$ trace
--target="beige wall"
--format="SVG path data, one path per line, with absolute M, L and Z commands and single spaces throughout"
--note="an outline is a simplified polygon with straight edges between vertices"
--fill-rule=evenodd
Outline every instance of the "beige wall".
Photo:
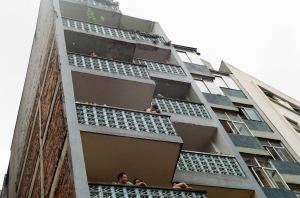
M 273 125 L 276 129 L 275 134 L 277 130 L 285 140 L 286 141 L 282 141 L 290 152 L 294 155 L 298 162 L 300 162 L 300 135 L 289 123 L 285 118 L 286 117 L 300 123 L 300 115 L 276 103 L 271 101 L 263 92 L 259 87 L 260 86 L 283 99 L 288 101 L 300 107 L 300 102 L 297 101 L 284 94 L 260 81 L 236 68 L 224 62 L 223 61 L 220 70 L 225 71 L 230 71 L 233 75 L 232 77 L 236 79 L 237 81 L 251 97 L 251 98 L 257 105 L 261 109 L 258 109 L 259 112 L 264 114 L 266 117 Z

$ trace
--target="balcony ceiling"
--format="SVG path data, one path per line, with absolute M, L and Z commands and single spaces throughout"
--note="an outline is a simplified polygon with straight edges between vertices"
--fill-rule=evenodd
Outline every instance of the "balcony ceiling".
M 88 132 L 81 132 L 83 150 L 88 179 L 91 182 L 101 182 L 110 183 L 116 181 L 115 177 L 119 173 L 124 171 L 128 174 L 130 181 L 136 178 L 140 178 L 150 185 L 157 186 L 170 187 L 180 150 L 180 144 L 168 142 L 139 139 L 127 137 L 100 134 Z

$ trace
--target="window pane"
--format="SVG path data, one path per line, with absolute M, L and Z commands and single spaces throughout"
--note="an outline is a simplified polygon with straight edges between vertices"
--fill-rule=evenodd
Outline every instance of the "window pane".
M 226 120 L 228 119 L 225 113 L 225 112 L 220 111 L 216 110 L 214 111 L 219 119 Z
M 276 187 L 282 188 L 285 189 L 286 187 L 285 183 L 281 178 L 277 172 L 278 171 L 272 170 L 267 169 L 265 170 L 273 182 L 275 183 Z
M 191 62 L 186 53 L 187 52 L 178 51 L 177 52 L 179 56 L 183 62 Z
M 237 113 L 229 112 L 227 112 L 227 114 L 230 119 L 230 120 L 235 121 L 242 121 L 242 120 Z
M 222 91 L 219 87 L 214 84 L 214 82 L 210 81 L 204 81 L 204 82 L 209 90 L 211 94 L 222 95 L 224 95 Z
M 286 148 L 275 148 L 275 149 L 282 159 L 284 161 L 288 161 L 295 162 L 295 160 L 293 158 L 287 150 L 284 149 Z
M 262 168 L 259 168 L 253 167 L 251 168 L 259 183 L 264 187 L 272 187 L 270 188 L 274 187 L 274 186 L 270 180 L 270 179 L 266 173 L 264 172 Z
M 228 88 L 237 90 L 241 90 L 240 89 L 238 86 L 230 77 L 226 76 L 222 76 L 223 79 L 228 86 Z
M 232 122 L 228 121 L 228 123 L 231 129 L 232 129 L 232 133 L 236 134 L 240 134 L 238 129 L 236 127 Z
M 206 93 L 210 93 L 203 81 L 196 80 L 196 83 L 198 87 L 201 91 L 202 92 Z
M 220 120 L 220 121 L 223 126 L 223 127 L 227 133 L 234 133 L 231 127 L 232 126 L 229 126 L 228 122 L 223 120 Z
M 201 60 L 199 56 L 195 53 L 187 52 L 187 54 L 189 58 L 192 63 L 200 65 L 204 65 L 204 64 Z
M 249 117 L 249 119 L 258 121 L 262 121 L 261 120 L 258 114 L 255 109 L 245 108 L 245 110 L 247 114 Z
M 228 87 L 223 80 L 222 77 L 218 77 L 218 75 L 215 79 L 215 83 L 220 87 L 228 88 Z
M 272 156 L 275 160 L 281 160 L 280 156 L 278 154 L 275 150 L 274 148 L 270 147 L 265 147 L 266 149 Z
M 236 128 L 239 132 L 241 135 L 252 136 L 250 132 L 244 123 L 234 122 L 234 124 Z

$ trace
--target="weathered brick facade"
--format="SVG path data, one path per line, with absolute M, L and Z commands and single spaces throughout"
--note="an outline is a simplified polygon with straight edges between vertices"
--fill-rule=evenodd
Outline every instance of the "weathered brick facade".
M 31 197 L 34 198 L 40 198 L 41 196 L 41 175 L 40 168 L 39 166 L 35 179 L 33 189 Z
M 28 137 L 28 142 L 25 151 L 28 149 L 28 153 L 27 158 L 25 152 L 22 160 L 25 165 L 22 174 L 22 168 L 19 172 L 20 183 L 18 191 L 18 197 L 41 197 L 43 191 L 45 197 L 49 197 L 52 186 L 55 180 L 59 183 L 54 186 L 58 189 L 52 189 L 56 193 L 55 197 L 73 197 L 73 185 L 68 155 L 66 156 L 61 169 L 57 169 L 60 160 L 62 156 L 62 152 L 67 136 L 67 129 L 65 121 L 63 102 L 63 93 L 60 81 L 58 52 L 56 46 L 51 47 L 52 45 L 48 47 L 53 51 L 49 51 L 49 55 L 43 66 L 49 68 L 41 70 L 45 73 L 40 76 L 45 79 L 40 81 L 40 88 L 37 90 L 42 90 L 41 94 L 38 93 L 31 117 L 31 124 L 28 129 L 28 135 L 33 127 L 32 135 Z M 35 169 L 38 165 L 38 169 L 35 178 L 33 178 Z M 39 156 L 41 157 L 39 161 L 40 164 L 36 164 Z M 32 189 L 31 196 L 30 196 L 29 192 L 32 185 Z M 44 179 L 43 183 L 42 187 L 42 178 Z M 38 153 L 41 149 L 42 153 Z M 21 168 L 24 166 L 21 163 Z M 36 111 L 39 113 L 36 115 Z
M 56 98 L 55 104 L 53 108 L 53 111 L 50 122 L 46 137 L 46 140 L 43 149 L 43 153 L 44 159 L 43 163 L 44 167 L 44 173 L 45 177 L 44 186 L 45 195 L 47 196 L 50 192 L 51 186 L 55 173 L 64 143 L 66 137 L 67 131 L 64 121 L 63 105 L 62 100 L 62 94 L 60 89 L 59 92 Z
M 36 165 L 40 147 L 39 137 L 40 133 L 40 124 L 38 119 L 36 119 L 34 125 L 33 131 L 32 132 L 32 136 L 28 146 L 29 146 L 29 148 L 27 158 L 25 162 L 25 165 L 22 178 L 21 181 L 20 189 L 18 195 L 18 197 L 25 197 L 27 194 L 29 190 L 34 171 Z
M 71 176 L 71 172 L 69 160 L 69 155 L 67 154 L 64 160 L 64 162 L 62 168 L 60 172 L 58 181 L 57 186 L 54 197 L 57 198 L 70 198 L 74 197 L 73 185 L 73 181 Z
M 43 91 L 41 98 L 41 110 L 42 136 L 43 136 L 48 118 L 50 116 L 49 113 L 54 94 L 56 85 L 58 81 L 58 74 L 59 70 L 58 63 L 58 58 L 57 51 L 56 47 L 54 47 L 52 53 L 52 58 L 51 56 L 49 67 L 47 72 L 44 86 Z

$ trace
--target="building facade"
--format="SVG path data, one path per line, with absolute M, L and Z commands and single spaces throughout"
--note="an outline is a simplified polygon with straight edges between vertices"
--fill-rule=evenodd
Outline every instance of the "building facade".
M 119 9 L 118 3 L 110 0 L 42 0 L 30 59 L 11 149 L 11 158 L 3 189 L 2 197 L 153 197 L 161 198 L 178 197 L 216 198 L 220 197 L 257 198 L 296 197 L 287 181 L 274 162 L 297 164 L 296 154 L 291 147 L 287 149 L 277 139 L 275 143 L 269 134 L 276 133 L 280 138 L 284 137 L 264 114 L 258 111 L 258 107 L 241 85 L 236 83 L 229 72 L 215 71 L 207 61 L 202 60 L 195 48 L 172 44 L 158 23 L 125 15 Z M 126 172 L 130 179 L 142 178 L 150 186 L 144 187 L 114 185 L 116 175 L 121 172 Z M 194 190 L 172 189 L 172 182 L 184 182 L 191 186 Z M 156 104 L 161 113 L 148 113 L 144 111 L 152 104 Z M 289 155 L 273 156 L 273 142 L 280 151 Z

